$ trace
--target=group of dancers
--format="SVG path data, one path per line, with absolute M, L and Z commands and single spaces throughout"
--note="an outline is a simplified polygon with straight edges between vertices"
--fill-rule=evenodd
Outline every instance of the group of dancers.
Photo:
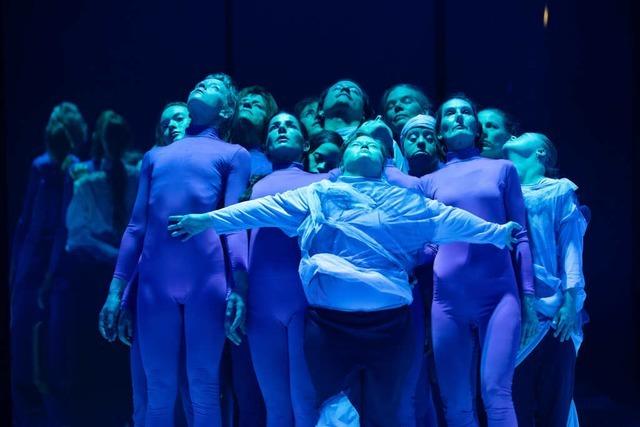
M 260 85 L 237 90 L 229 75 L 216 72 L 197 83 L 184 102 L 171 102 L 161 111 L 155 146 L 141 156 L 131 149 L 131 133 L 124 117 L 110 110 L 101 114 L 92 135 L 91 158 L 85 161 L 88 129 L 76 105 L 66 102 L 55 107 L 45 130 L 46 153 L 33 160 L 22 216 L 15 233 L 11 277 L 12 390 L 15 426 L 75 425 L 79 391 L 89 393 L 70 372 L 86 364 L 105 372 L 94 385 L 110 403 L 125 400 L 129 391 L 113 378 L 126 374 L 122 356 L 111 343 L 119 340 L 129 345 L 134 426 L 176 426 L 176 401 L 182 422 L 194 427 L 235 425 L 272 427 L 329 425 L 396 426 L 565 426 L 576 421 L 572 402 L 576 354 L 582 340 L 585 295 L 582 267 L 583 238 L 590 214 L 577 200 L 575 183 L 558 176 L 556 147 L 541 133 L 518 133 L 510 116 L 496 107 L 481 110 L 463 93 L 451 95 L 435 108 L 420 87 L 398 83 L 383 94 L 378 117 L 363 87 L 351 80 L 338 80 L 317 97 L 304 99 L 290 112 L 279 110 L 273 95 Z M 222 395 L 235 395 L 235 417 L 230 417 Z M 99 314 L 98 329 L 105 341 L 95 341 L 95 316 Z M 117 411 L 105 407 L 99 417 L 108 418 Z

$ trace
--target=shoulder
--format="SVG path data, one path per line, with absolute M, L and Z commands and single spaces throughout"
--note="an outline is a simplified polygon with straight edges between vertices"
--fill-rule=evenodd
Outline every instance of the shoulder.
M 74 185 L 74 191 L 80 191 L 100 184 L 106 182 L 106 176 L 105 172 L 101 171 L 94 171 L 86 174 L 75 180 Z

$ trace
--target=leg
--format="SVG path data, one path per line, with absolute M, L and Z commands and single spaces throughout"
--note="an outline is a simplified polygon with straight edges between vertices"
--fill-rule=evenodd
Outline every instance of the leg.
M 288 339 L 286 327 L 277 319 L 273 317 L 255 317 L 250 318 L 249 332 L 250 348 L 256 373 L 266 407 L 267 427 L 294 427 L 294 417 L 291 399 L 292 393 L 290 386 L 290 379 L 288 345 Z
M 231 347 L 232 369 L 232 381 L 239 412 L 238 427 L 259 427 L 265 425 L 265 404 L 256 378 L 256 374 L 251 359 L 248 341 L 245 337 L 240 345 Z
M 18 427 L 36 427 L 43 426 L 45 421 L 45 410 L 42 395 L 35 385 L 33 368 L 35 352 L 34 341 L 34 328 L 41 318 L 40 312 L 37 306 L 37 290 L 26 290 L 15 288 L 11 296 L 11 319 L 10 328 L 11 350 L 11 391 L 13 402 L 13 426 Z
M 184 417 L 180 421 L 184 423 L 189 427 L 193 427 L 193 408 L 189 392 L 188 379 L 186 369 L 186 365 L 185 344 L 184 335 L 183 333 L 180 347 L 179 360 L 179 374 L 178 383 L 180 399 Z
M 479 322 L 480 343 L 482 350 L 480 364 L 480 370 L 482 397 L 487 415 L 487 419 L 489 427 L 506 427 L 517 426 L 516 416 L 513 404 L 511 390 L 516 357 L 520 336 L 520 327 L 521 317 L 519 300 L 516 294 L 507 293 L 500 300 L 488 318 Z
M 287 328 L 288 336 L 289 368 L 291 398 L 296 427 L 308 427 L 313 426 L 317 417 L 315 406 L 315 392 L 310 375 L 306 360 L 304 356 L 304 328 L 305 310 L 300 310 L 292 315 Z
M 476 350 L 475 339 L 471 326 L 467 321 L 456 318 L 446 310 L 445 304 L 434 299 L 432 306 L 432 335 L 436 373 L 447 424 L 452 427 L 472 427 L 478 425 L 474 410 L 475 388 L 476 382 L 474 378 L 477 374 L 475 354 Z
M 133 417 L 134 427 L 145 427 L 145 418 L 147 403 L 147 391 L 146 378 L 142 363 L 138 334 L 138 323 L 136 319 L 135 324 L 135 335 L 133 339 L 130 351 L 131 374 L 132 384 L 133 410 Z
M 147 381 L 147 410 L 145 420 L 145 427 L 169 427 L 174 425 L 174 410 L 177 393 L 179 350 L 183 326 L 182 314 L 179 306 L 172 297 L 158 289 L 153 289 L 153 283 L 146 284 L 141 282 L 138 297 L 138 339 L 145 373 Z
M 186 368 L 189 386 L 189 391 L 193 409 L 193 427 L 219 427 L 222 422 L 221 415 L 219 370 L 224 344 L 226 338 L 224 328 L 226 280 L 223 272 L 210 276 L 208 283 L 196 287 L 189 296 L 184 308 L 185 330 Z
M 386 318 L 371 331 L 367 331 L 369 337 L 374 334 L 380 335 L 371 341 L 368 337 L 360 342 L 360 347 L 363 352 L 364 378 L 363 383 L 363 410 L 361 414 L 361 426 L 374 427 L 394 426 L 401 427 L 415 427 L 415 416 L 407 417 L 406 410 L 401 401 L 409 395 L 406 391 L 409 376 L 415 368 L 415 361 L 416 335 L 409 308 L 399 311 L 395 310 L 391 317 Z M 409 393 L 412 398 L 415 394 L 415 381 Z
M 538 404 L 537 425 L 553 427 L 566 427 L 573 393 L 576 355 L 572 340 L 560 342 L 558 338 L 553 337 L 554 330 L 550 330 L 539 345 L 542 349 L 539 382 L 536 398 Z
M 539 367 L 540 363 L 540 344 L 515 368 L 512 388 L 513 400 L 519 427 L 535 427 L 536 397 L 537 378 L 540 373 Z

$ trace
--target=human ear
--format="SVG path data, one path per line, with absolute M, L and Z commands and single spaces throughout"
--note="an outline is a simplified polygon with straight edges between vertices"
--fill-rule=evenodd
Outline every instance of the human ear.
M 219 114 L 222 118 L 226 120 L 230 119 L 233 115 L 233 109 L 232 109 L 227 105 L 220 110 Z
M 303 152 L 306 153 L 310 150 L 310 145 L 309 141 L 306 141 L 306 139 L 303 143 Z

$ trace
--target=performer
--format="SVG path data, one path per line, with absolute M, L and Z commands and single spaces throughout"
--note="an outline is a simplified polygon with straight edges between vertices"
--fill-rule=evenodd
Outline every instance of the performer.
M 326 173 L 338 167 L 340 159 L 340 150 L 343 143 L 343 139 L 337 132 L 325 130 L 322 130 L 309 138 L 309 150 L 305 158 L 305 169 L 312 173 Z
M 238 104 L 231 130 L 230 141 L 243 147 L 248 150 L 251 156 L 251 176 L 255 176 L 266 175 L 272 171 L 272 166 L 264 152 L 264 144 L 267 126 L 269 121 L 276 113 L 278 109 L 275 99 L 266 89 L 260 86 L 251 86 L 242 89 L 238 95 Z
M 431 113 L 432 105 L 429 99 L 423 90 L 414 85 L 406 83 L 401 83 L 393 86 L 385 91 L 381 99 L 380 105 L 384 120 L 392 130 L 394 138 L 399 141 L 401 132 L 408 120 L 420 114 L 424 115 Z
M 521 319 L 520 292 L 524 293 L 528 303 L 523 313 L 527 319 L 534 317 L 532 267 L 527 232 L 523 228 L 519 233 L 513 262 L 509 251 L 490 247 L 464 243 L 440 245 L 434 263 L 434 293 L 432 307 L 432 329 L 436 370 L 448 426 L 477 426 L 477 419 L 474 409 L 477 357 L 480 357 L 480 383 L 483 401 L 490 426 L 516 426 L 516 419 L 511 396 L 511 385 L 520 335 Z M 444 167 L 423 177 L 424 194 L 446 204 L 465 209 L 487 220 L 502 222 L 510 220 L 525 224 L 525 212 L 517 172 L 509 161 L 479 158 L 481 129 L 474 104 L 465 96 L 461 94 L 450 97 L 438 109 L 436 117 L 436 136 L 447 152 L 447 161 Z M 522 334 L 527 337 L 531 330 L 525 329 Z
M 132 386 L 133 408 L 133 421 L 135 427 L 144 427 L 144 423 L 147 405 L 147 386 L 146 377 L 142 365 L 139 342 L 136 338 L 139 334 L 133 330 L 138 326 L 136 319 L 136 306 L 138 287 L 138 274 L 136 273 L 133 279 L 128 283 L 121 300 L 119 313 L 117 317 L 118 331 L 118 336 L 121 342 L 130 347 L 130 363 Z M 161 113 L 156 129 L 156 142 L 152 150 L 157 148 L 166 146 L 184 137 L 191 121 L 186 102 L 172 102 L 165 105 Z M 179 387 L 180 395 L 187 425 L 193 425 L 193 413 L 189 396 L 184 357 L 184 343 L 182 343 L 180 353 L 180 370 Z M 102 310 L 106 312 L 100 316 L 105 317 L 110 307 L 105 303 Z M 113 330 L 115 326 L 109 325 L 106 329 Z M 110 342 L 116 338 L 112 335 Z
M 109 318 L 115 316 L 122 291 L 138 265 L 140 278 L 137 316 L 141 355 L 147 380 L 148 398 L 145 425 L 149 427 L 172 425 L 175 399 L 178 385 L 178 361 L 181 338 L 184 334 L 186 363 L 194 426 L 220 426 L 219 379 L 219 364 L 225 338 L 225 328 L 228 337 L 236 343 L 240 342 L 238 329 L 244 314 L 244 305 L 241 293 L 233 292 L 227 297 L 223 251 L 219 236 L 214 232 L 208 232 L 186 245 L 176 245 L 166 232 L 166 217 L 187 210 L 206 211 L 221 205 L 234 204 L 245 188 L 249 177 L 250 155 L 242 147 L 223 142 L 217 135 L 232 120 L 236 101 L 236 94 L 229 77 L 223 74 L 213 74 L 201 81 L 189 95 L 188 105 L 191 118 L 189 136 L 166 147 L 148 152 L 144 157 L 137 197 L 130 223 L 124 233 L 107 304 L 114 309 L 104 311 L 100 322 L 103 329 L 111 324 Z M 229 255 L 236 285 L 240 288 L 246 283 L 246 232 L 228 235 Z M 104 329 L 103 334 L 112 338 L 116 331 Z M 225 322 L 225 297 L 227 318 Z
M 557 152 L 554 145 L 545 135 L 537 133 L 526 133 L 517 138 L 509 141 L 503 147 L 506 157 L 513 162 L 520 178 L 527 214 L 535 276 L 535 306 L 539 321 L 537 332 L 521 345 L 518 355 L 513 387 L 516 412 L 519 426 L 566 426 L 573 394 L 576 355 L 583 339 L 581 313 L 586 296 L 582 264 L 583 238 L 587 224 L 580 211 L 575 192 L 578 187 L 566 178 L 556 179 Z
M 445 425 L 440 396 L 435 375 L 431 327 L 431 304 L 433 296 L 433 261 L 438 248 L 434 245 L 426 245 L 424 252 L 424 257 L 414 271 L 414 300 L 413 304 L 415 316 L 419 318 L 424 333 L 419 336 L 419 342 L 425 344 L 418 347 L 417 360 L 417 373 L 415 394 L 411 400 L 416 417 L 416 426 L 432 426 Z M 409 167 L 409 174 L 413 177 L 420 177 L 433 172 L 443 166 L 441 159 L 445 156 L 437 142 L 435 131 L 435 117 L 420 114 L 407 120 L 400 134 L 400 144 L 406 157 Z
M 286 235 L 278 228 L 265 227 L 251 230 L 249 256 L 249 287 L 247 303 L 247 329 L 252 358 L 267 410 L 267 427 L 314 426 L 315 417 L 313 388 L 307 369 L 303 351 L 305 299 L 298 272 L 298 267 L 301 255 L 295 239 Z M 314 174 L 303 171 L 301 162 L 309 145 L 305 141 L 305 130 L 294 115 L 279 112 L 269 123 L 266 146 L 266 153 L 276 169 L 253 186 L 251 200 L 306 186 L 325 178 L 325 174 Z
M 366 135 L 356 135 L 345 142 L 342 163 L 343 173 L 336 182 L 325 180 L 294 190 L 245 202 L 210 213 L 169 217 L 171 235 L 186 240 L 209 228 L 225 233 L 255 227 L 279 227 L 290 236 L 297 236 L 302 255 L 299 272 L 308 303 L 305 331 L 305 354 L 319 403 L 336 394 L 357 375 L 362 375 L 363 406 L 358 408 L 363 425 L 400 425 L 400 401 L 405 380 L 413 358 L 414 333 L 409 308 L 412 298 L 408 275 L 415 265 L 417 256 L 426 242 L 471 241 L 504 247 L 513 241 L 512 232 L 521 227 L 513 221 L 503 225 L 488 223 L 462 210 L 452 208 L 426 198 L 416 192 L 392 185 L 381 179 L 387 149 L 385 144 Z
M 488 158 L 499 159 L 503 159 L 503 152 L 502 147 L 510 138 L 516 134 L 517 130 L 516 124 L 512 118 L 503 110 L 496 108 L 487 108 L 478 112 L 478 119 L 481 123 L 483 132 L 482 139 L 482 148 L 481 155 Z
M 44 133 L 46 152 L 35 158 L 31 164 L 23 208 L 15 231 L 11 255 L 10 276 L 10 301 L 11 315 L 10 319 L 11 351 L 11 380 L 13 425 L 18 427 L 43 425 L 47 417 L 43 397 L 38 388 L 39 374 L 33 367 L 42 365 L 34 359 L 34 328 L 42 319 L 41 308 L 44 304 L 50 281 L 48 274 L 55 236 L 60 229 L 64 229 L 65 177 L 69 167 L 78 159 L 71 153 L 87 140 L 87 126 L 77 106 L 69 102 L 64 102 L 54 107 Z
M 294 113 L 305 129 L 309 139 L 324 129 L 320 123 L 318 115 L 318 97 L 307 97 L 295 104 Z

